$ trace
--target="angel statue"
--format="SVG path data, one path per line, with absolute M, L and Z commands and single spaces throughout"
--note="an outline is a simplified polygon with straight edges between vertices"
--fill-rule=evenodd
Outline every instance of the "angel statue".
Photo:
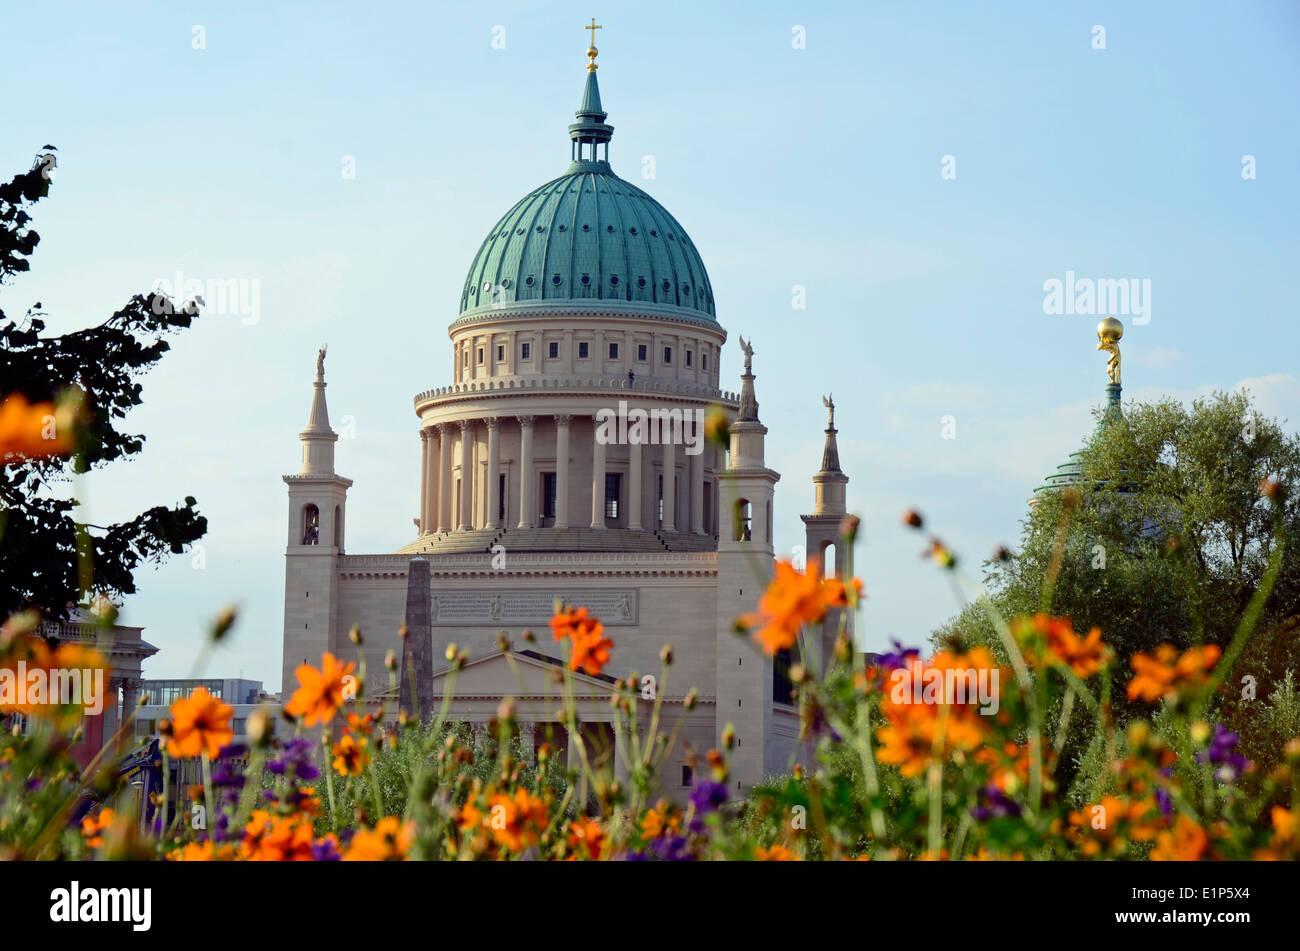
M 835 406 L 832 395 L 822 397 L 823 405 L 828 408 L 828 429 L 834 429 L 834 412 Z
M 752 374 L 752 359 L 754 351 L 752 346 L 752 342 L 747 342 L 742 336 L 738 336 L 739 343 L 745 358 L 744 370 L 746 374 Z
M 317 360 L 317 376 L 319 379 L 323 379 L 324 373 L 324 363 L 328 348 L 327 344 L 319 348 Z

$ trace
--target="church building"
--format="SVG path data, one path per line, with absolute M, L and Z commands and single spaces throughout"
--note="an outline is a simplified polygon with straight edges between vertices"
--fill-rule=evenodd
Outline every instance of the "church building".
M 688 758 L 719 745 L 723 728 L 734 726 L 731 784 L 737 791 L 789 770 L 798 757 L 799 721 L 783 662 L 775 665 L 733 627 L 737 616 L 753 610 L 772 574 L 775 471 L 767 466 L 754 367 L 762 351 L 740 337 L 745 359 L 739 392 L 726 391 L 719 374 L 727 332 L 720 322 L 703 257 L 679 222 L 650 195 L 615 174 L 608 159 L 613 131 L 601 102 L 593 44 L 576 121 L 568 127 L 571 155 L 567 171 L 520 198 L 488 232 L 471 263 L 450 328 L 451 380 L 415 394 L 422 486 L 411 510 L 416 529 L 394 525 L 394 552 L 353 554 L 346 547 L 350 480 L 337 473 L 321 351 L 299 473 L 289 475 L 283 661 L 284 690 L 292 690 L 299 663 L 319 664 L 322 652 L 354 657 L 348 631 L 360 625 L 372 689 L 384 686 L 384 654 L 404 655 L 398 627 L 408 622 L 417 660 L 415 701 L 442 698 L 448 644 L 468 649 L 471 660 L 456 675 L 452 719 L 484 726 L 505 696 L 513 698 L 526 743 L 555 718 L 558 692 L 553 677 L 561 650 L 547 628 L 555 599 L 591 610 L 615 644 L 603 675 L 574 674 L 582 729 L 613 740 L 612 680 L 660 672 L 660 648 L 672 644 L 675 662 L 660 690 L 669 731 L 683 719 L 672 758 L 659 773 L 666 790 L 692 782 Z M 821 470 L 813 479 L 814 510 L 806 516 L 808 557 L 827 552 L 827 571 L 842 572 L 847 553 L 837 542 L 848 477 L 840 471 L 832 407 Z M 720 409 L 730 422 L 728 450 L 705 439 L 704 414 Z M 509 655 L 496 646 L 501 631 L 513 641 Z M 685 700 L 693 687 L 699 700 L 688 713 Z M 531 645 L 519 636 L 526 628 L 538 633 Z

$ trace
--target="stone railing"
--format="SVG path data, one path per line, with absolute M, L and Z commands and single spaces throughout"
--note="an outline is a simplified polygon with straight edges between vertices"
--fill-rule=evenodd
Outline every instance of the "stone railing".
M 514 375 L 457 383 L 424 391 L 414 397 L 415 406 L 436 398 L 482 394 L 508 394 L 520 392 L 583 391 L 641 393 L 659 395 L 674 395 L 689 398 L 719 401 L 725 404 L 736 404 L 740 399 L 738 393 L 722 390 L 711 385 L 689 381 L 676 381 L 651 378 L 629 380 L 625 377 L 568 375 L 564 376 L 527 376 Z

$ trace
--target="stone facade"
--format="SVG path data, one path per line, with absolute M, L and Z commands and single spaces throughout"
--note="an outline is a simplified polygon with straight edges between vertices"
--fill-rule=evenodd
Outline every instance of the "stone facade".
M 690 238 L 662 207 L 594 158 L 610 136 L 592 71 L 587 80 L 569 174 L 526 197 L 490 232 L 471 268 L 459 316 L 450 326 L 451 382 L 415 396 L 421 479 L 413 510 L 417 535 L 389 554 L 347 554 L 344 547 L 349 481 L 336 473 L 321 353 L 300 473 L 285 477 L 289 496 L 283 671 L 286 696 L 298 663 L 318 663 L 322 651 L 354 657 L 347 631 L 361 626 L 368 670 L 381 677 L 387 651 L 400 655 L 410 561 L 417 557 L 428 564 L 433 668 L 423 672 L 440 698 L 444 651 L 453 642 L 473 658 L 457 681 L 453 717 L 486 724 L 502 696 L 521 698 L 516 669 L 527 661 L 532 692 L 543 691 L 560 650 L 546 625 L 555 599 L 588 606 L 604 622 L 615 646 L 607 675 L 659 674 L 661 647 L 672 644 L 675 660 L 660 695 L 685 718 L 674 757 L 660 773 L 666 788 L 688 781 L 687 758 L 717 745 L 727 723 L 734 726 L 733 779 L 737 790 L 789 769 L 798 750 L 798 712 L 776 699 L 774 665 L 734 631 L 734 618 L 753 609 L 773 570 L 773 490 L 780 475 L 767 467 L 749 346 L 739 394 L 720 389 L 719 363 L 728 334 L 714 318 L 712 291 Z M 816 551 L 843 510 L 843 474 L 822 472 L 817 487 L 817 531 L 809 528 L 809 551 Z M 609 723 L 609 679 L 583 677 L 585 723 Z M 709 411 L 723 413 L 732 428 L 725 451 L 705 440 L 703 421 Z M 506 663 L 496 645 L 501 631 L 513 640 L 516 664 Z M 536 729 L 529 704 L 519 703 L 524 732 Z M 688 716 L 682 702 L 693 687 L 701 701 Z M 532 645 L 520 637 L 525 628 L 538 632 Z

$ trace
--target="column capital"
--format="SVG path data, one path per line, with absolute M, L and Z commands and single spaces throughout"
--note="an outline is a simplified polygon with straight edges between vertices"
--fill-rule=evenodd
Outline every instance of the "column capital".
M 431 437 L 430 427 L 422 427 L 419 430 L 420 437 L 422 441 L 428 441 Z
M 437 430 L 440 436 L 447 435 L 451 430 L 452 424 L 444 422 L 440 423 L 435 423 L 429 428 Z
M 569 426 L 572 420 L 572 414 L 566 414 L 557 414 L 553 417 L 558 425 Z
M 462 419 L 455 422 L 460 428 L 463 434 L 473 427 L 475 420 L 469 419 Z
M 489 430 L 495 430 L 499 428 L 500 422 L 500 417 L 494 416 L 486 417 L 482 420 Z
M 533 415 L 518 415 L 516 418 L 520 425 L 523 427 L 531 429 L 534 423 L 536 417 Z

